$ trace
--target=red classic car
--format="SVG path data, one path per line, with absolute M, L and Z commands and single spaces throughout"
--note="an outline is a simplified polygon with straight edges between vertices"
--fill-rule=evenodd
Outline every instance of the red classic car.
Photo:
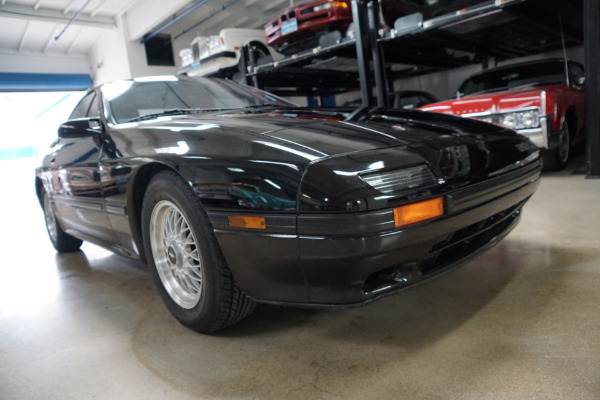
M 266 24 L 264 28 L 267 43 L 281 53 L 289 55 L 311 47 L 315 47 L 318 43 L 319 34 L 324 32 L 338 30 L 344 34 L 353 20 L 350 0 L 339 1 L 325 0 L 318 0 L 308 3 L 300 4 L 285 11 Z
M 562 59 L 551 59 L 510 65 L 480 72 L 470 77 L 462 83 L 455 99 L 429 105 L 419 108 L 423 110 L 475 118 L 509 127 L 526 136 L 541 149 L 546 170 L 556 170 L 564 168 L 567 163 L 571 146 L 585 137 L 585 108 L 584 71 L 580 64 Z

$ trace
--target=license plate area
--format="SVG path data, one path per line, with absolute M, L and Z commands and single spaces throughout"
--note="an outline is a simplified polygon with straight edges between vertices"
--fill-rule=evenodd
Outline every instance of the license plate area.
M 281 31 L 282 35 L 286 35 L 298 31 L 298 26 L 297 21 L 295 18 L 289 20 L 282 23 L 281 27 Z

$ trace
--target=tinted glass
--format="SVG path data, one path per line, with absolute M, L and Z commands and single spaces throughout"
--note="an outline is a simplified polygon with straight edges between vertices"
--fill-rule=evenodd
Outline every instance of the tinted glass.
M 212 110 L 227 109 L 237 109 L 252 106 L 266 105 L 293 106 L 293 104 L 276 96 L 257 89 L 218 79 L 200 78 L 186 78 L 167 77 L 153 80 L 143 79 L 119 81 L 104 85 L 102 89 L 111 118 L 115 123 L 124 123 L 146 115 L 155 114 L 174 109 Z
M 551 63 L 543 63 L 510 67 L 485 72 L 467 79 L 461 86 L 459 90 L 463 95 L 467 95 L 487 91 L 510 90 L 543 85 L 565 84 L 565 67 L 563 63 L 559 62 L 553 62 Z
M 99 100 L 98 96 L 94 96 L 89 108 L 89 110 L 87 116 L 90 117 L 100 117 Z
M 95 93 L 91 92 L 80 100 L 80 101 L 71 114 L 69 119 L 75 119 L 84 118 L 88 117 L 88 113 L 90 108 L 90 106 L 95 97 Z

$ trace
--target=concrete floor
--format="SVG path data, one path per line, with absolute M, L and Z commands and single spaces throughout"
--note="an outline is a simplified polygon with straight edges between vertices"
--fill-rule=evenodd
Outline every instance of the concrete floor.
M 457 271 L 428 284 L 385 299 L 363 308 L 343 311 L 312 311 L 261 306 L 243 323 L 211 337 L 195 333 L 176 323 L 162 304 L 143 265 L 85 243 L 81 252 L 65 255 L 55 253 L 46 236 L 42 214 L 34 199 L 31 161 L 0 162 L 0 177 L 3 183 L 1 203 L 0 328 L 0 399 L 342 399 L 600 399 L 600 180 L 587 180 L 568 171 L 545 175 L 540 190 L 527 205 L 520 226 L 496 248 Z

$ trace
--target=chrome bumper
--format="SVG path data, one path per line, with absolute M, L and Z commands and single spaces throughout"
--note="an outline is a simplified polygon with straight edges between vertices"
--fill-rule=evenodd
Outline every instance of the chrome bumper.
M 533 129 L 524 129 L 516 130 L 516 132 L 526 137 L 530 140 L 539 148 L 544 149 L 549 149 L 550 139 L 549 141 L 551 130 L 551 119 L 546 116 L 540 116 L 540 127 Z

